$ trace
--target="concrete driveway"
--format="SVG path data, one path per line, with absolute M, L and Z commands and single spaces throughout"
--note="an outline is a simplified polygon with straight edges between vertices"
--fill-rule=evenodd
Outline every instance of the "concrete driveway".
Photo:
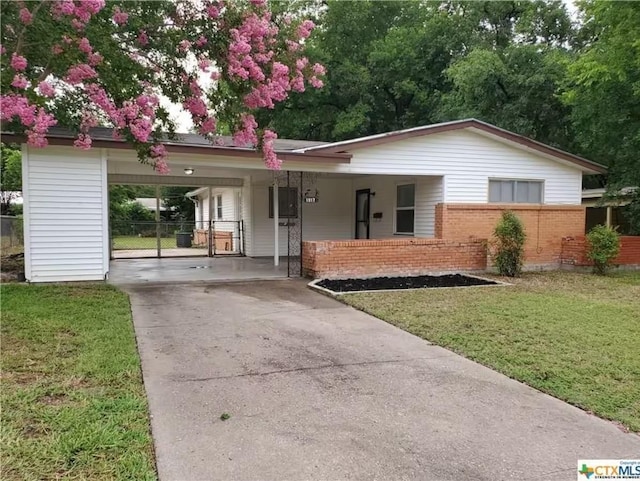
M 300 280 L 202 285 L 128 287 L 150 406 L 160 480 L 409 480 L 576 480 L 578 459 L 633 458 L 640 454 L 640 438 L 571 406 L 333 300 L 308 290 Z M 219 418 L 224 412 L 231 416 L 226 422 Z

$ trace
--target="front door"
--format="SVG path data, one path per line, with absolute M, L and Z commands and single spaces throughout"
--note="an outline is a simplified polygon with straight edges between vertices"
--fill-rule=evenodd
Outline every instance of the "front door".
M 370 233 L 369 225 L 370 223 L 370 189 L 356 190 L 356 213 L 355 217 L 356 221 L 355 230 L 355 239 L 369 239 Z

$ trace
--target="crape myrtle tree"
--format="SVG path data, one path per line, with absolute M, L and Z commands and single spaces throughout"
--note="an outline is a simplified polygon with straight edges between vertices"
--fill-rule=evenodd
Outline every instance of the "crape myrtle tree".
M 46 133 L 54 125 L 71 129 L 77 133 L 76 148 L 89 149 L 92 143 L 90 128 L 100 125 L 113 126 L 115 137 L 133 144 L 141 161 L 151 164 L 159 174 L 168 172 L 165 147 L 161 143 L 164 133 L 174 136 L 176 127 L 160 101 L 163 96 L 190 112 L 195 130 L 214 142 L 221 130 L 231 131 L 236 145 L 260 148 L 267 167 L 276 169 L 281 166 L 273 147 L 277 134 L 272 130 L 258 125 L 254 115 L 258 109 L 270 109 L 294 92 L 302 92 L 309 87 L 320 88 L 325 70 L 321 64 L 311 64 L 303 53 L 306 41 L 314 27 L 314 23 L 279 9 L 276 14 L 265 0 L 239 1 L 219 0 L 145 1 L 57 0 L 33 2 L 14 1 L 1 3 L 1 64 L 0 119 L 3 130 L 25 134 L 29 146 L 42 147 L 47 145 Z

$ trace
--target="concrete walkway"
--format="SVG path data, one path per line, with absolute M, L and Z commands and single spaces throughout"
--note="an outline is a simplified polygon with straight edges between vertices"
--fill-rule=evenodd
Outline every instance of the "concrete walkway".
M 135 325 L 142 359 L 145 385 L 148 392 L 160 480 L 451 480 L 576 480 L 578 458 L 631 458 L 640 454 L 640 438 L 609 423 L 400 330 L 384 322 L 307 289 L 301 280 L 287 280 L 229 284 L 129 287 Z M 231 416 L 225 422 L 219 418 L 224 412 Z

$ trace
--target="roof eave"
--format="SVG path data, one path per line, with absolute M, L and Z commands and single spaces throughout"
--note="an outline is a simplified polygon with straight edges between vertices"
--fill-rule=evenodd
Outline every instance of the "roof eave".
M 260 159 L 261 155 L 256 149 L 210 145 L 186 145 L 169 142 L 165 142 L 166 150 L 171 153 L 211 155 L 227 155 L 233 157 L 252 159 Z M 301 152 L 276 150 L 277 157 L 284 161 L 316 162 L 329 163 L 350 163 L 352 155 L 348 153 L 339 153 L 315 152 L 307 153 Z M 120 149 L 124 150 L 133 148 L 127 142 L 120 140 L 108 140 L 102 139 L 92 141 L 92 147 L 101 148 Z M 72 146 L 75 139 L 70 136 L 59 135 L 47 137 L 49 144 L 59 146 Z M 25 143 L 25 136 L 17 134 L 7 133 L 2 135 L 2 141 L 12 143 Z

